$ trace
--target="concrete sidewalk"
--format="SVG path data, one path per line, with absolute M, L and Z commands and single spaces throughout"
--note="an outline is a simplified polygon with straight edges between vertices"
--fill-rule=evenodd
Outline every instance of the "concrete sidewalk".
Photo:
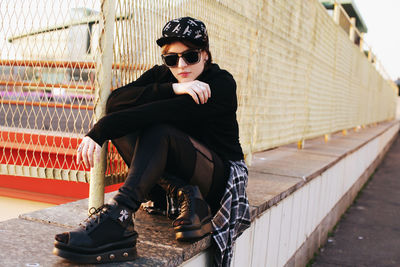
M 372 178 L 361 192 L 359 196 L 339 222 L 325 246 L 321 248 L 319 254 L 312 265 L 313 267 L 326 266 L 400 266 L 400 136 L 393 144 L 388 153 L 376 171 Z

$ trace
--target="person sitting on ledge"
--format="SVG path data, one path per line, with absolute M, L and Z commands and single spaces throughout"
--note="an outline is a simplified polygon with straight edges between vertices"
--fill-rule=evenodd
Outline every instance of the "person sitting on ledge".
M 162 30 L 162 37 L 156 41 L 161 48 L 161 56 L 164 64 L 155 66 L 139 77 L 136 81 L 115 90 L 109 96 L 106 107 L 106 115 L 96 123 L 83 139 L 77 150 L 77 163 L 83 162 L 89 169 L 98 158 L 101 147 L 107 140 L 111 140 L 129 167 L 129 171 L 126 180 L 110 203 L 101 206 L 76 230 L 56 235 L 53 253 L 70 261 L 82 263 L 99 263 L 132 260 L 137 257 L 136 246 L 138 235 L 134 228 L 133 214 L 139 209 L 140 205 L 148 200 L 148 195 L 154 187 L 160 185 L 172 196 L 178 200 L 180 213 L 172 223 L 176 239 L 180 241 L 189 241 L 198 239 L 213 232 L 213 240 L 217 243 L 216 265 L 228 265 L 232 256 L 232 246 L 235 240 L 250 224 L 249 207 L 245 190 L 247 183 L 247 168 L 244 162 L 242 149 L 239 140 L 239 131 L 236 115 L 237 106 L 236 83 L 232 75 L 212 62 L 207 31 L 202 21 L 189 17 L 183 17 L 169 21 Z

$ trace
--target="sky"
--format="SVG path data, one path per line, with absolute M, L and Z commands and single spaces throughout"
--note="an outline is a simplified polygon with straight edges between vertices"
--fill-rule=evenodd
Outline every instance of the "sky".
M 395 80 L 400 77 L 400 0 L 353 0 L 361 14 L 364 21 L 368 28 L 368 31 L 365 36 L 365 40 L 380 61 L 392 80 Z

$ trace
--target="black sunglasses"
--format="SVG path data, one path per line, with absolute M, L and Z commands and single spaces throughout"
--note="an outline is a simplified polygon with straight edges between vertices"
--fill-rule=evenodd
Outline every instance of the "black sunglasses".
M 200 50 L 189 50 L 182 53 L 170 53 L 161 55 L 162 59 L 166 66 L 170 67 L 174 67 L 178 65 L 179 58 L 182 57 L 187 64 L 190 65 L 198 63 L 200 60 Z

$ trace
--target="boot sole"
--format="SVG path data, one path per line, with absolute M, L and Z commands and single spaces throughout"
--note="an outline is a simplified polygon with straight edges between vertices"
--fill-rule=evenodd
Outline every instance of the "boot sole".
M 60 249 L 56 247 L 53 250 L 53 254 L 61 257 L 73 262 L 78 263 L 102 263 L 113 262 L 126 261 L 135 260 L 138 256 L 136 247 L 127 248 L 123 249 L 118 249 L 105 252 L 89 254 L 81 254 L 76 252 Z
M 212 224 L 210 220 L 209 222 L 201 226 L 201 228 L 196 229 L 192 230 L 188 230 L 178 229 L 180 230 L 175 229 L 175 236 L 178 241 L 191 241 L 191 240 L 200 238 L 208 234 L 213 232 Z
M 137 236 L 131 236 L 133 237 L 129 237 L 124 240 L 113 242 L 97 247 L 83 247 L 75 246 L 65 243 L 57 241 L 53 241 L 56 248 L 73 252 L 80 254 L 92 254 L 110 251 L 113 250 L 129 248 L 135 247 L 136 245 L 137 240 Z
M 132 260 L 137 258 L 136 243 L 137 239 L 137 235 L 132 235 L 134 236 L 129 237 L 124 240 L 103 245 L 103 246 L 92 248 L 78 247 L 67 244 L 57 241 L 54 242 L 55 247 L 53 250 L 53 254 L 64 258 L 70 261 L 80 263 L 100 263 Z

